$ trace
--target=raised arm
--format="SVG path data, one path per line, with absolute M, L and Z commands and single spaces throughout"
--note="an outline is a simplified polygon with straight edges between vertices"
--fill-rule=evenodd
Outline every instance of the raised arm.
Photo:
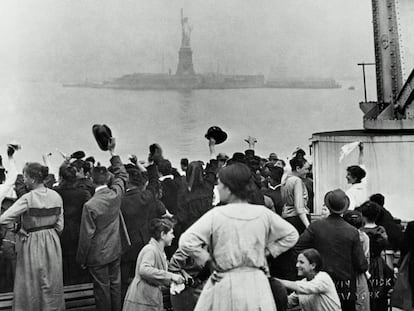
M 151 191 L 154 196 L 158 194 L 159 191 L 158 168 L 154 163 L 151 163 L 147 168 L 148 183 L 147 190 Z
M 10 192 L 14 185 L 16 181 L 18 173 L 16 166 L 15 160 L 13 156 L 13 153 L 9 154 L 8 155 L 9 163 L 9 167 L 5 182 L 4 183 L 0 185 L 0 204 L 8 193 Z
M 111 157 L 110 161 L 112 166 L 113 170 L 114 177 L 111 185 L 111 189 L 115 191 L 118 196 L 120 196 L 125 192 L 126 186 L 128 179 L 128 173 L 127 173 L 125 168 L 121 161 L 121 160 L 119 156 L 115 154 L 115 138 L 111 138 L 108 147 Z
M 207 164 L 205 171 L 204 177 L 204 181 L 211 187 L 212 192 L 215 184 L 218 168 L 218 162 L 216 159 L 216 152 L 215 150 L 216 142 L 213 137 L 212 139 L 210 136 L 209 143 L 209 154 L 210 160 Z

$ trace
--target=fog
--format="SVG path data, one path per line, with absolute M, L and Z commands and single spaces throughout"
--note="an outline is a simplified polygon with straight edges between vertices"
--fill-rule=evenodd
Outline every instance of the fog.
M 99 0 L 80 1 L 36 0 L 4 1 L 0 3 L 0 76 L 2 80 L 17 79 L 42 80 L 62 82 L 89 79 L 100 80 L 135 72 L 167 72 L 169 68 L 175 73 L 181 39 L 180 18 L 180 8 L 184 8 L 184 14 L 188 17 L 193 28 L 191 41 L 195 71 L 203 73 L 212 72 L 254 74 L 261 73 L 268 77 L 276 77 L 280 74 L 327 77 L 339 79 L 361 79 L 361 70 L 356 64 L 362 61 L 372 62 L 374 58 L 371 0 L 263 0 L 259 2 L 244 0 L 207 1 L 195 0 L 140 0 L 107 1 Z M 399 0 L 402 41 L 406 76 L 414 65 L 414 28 L 411 22 L 414 13 L 414 3 L 410 0 Z

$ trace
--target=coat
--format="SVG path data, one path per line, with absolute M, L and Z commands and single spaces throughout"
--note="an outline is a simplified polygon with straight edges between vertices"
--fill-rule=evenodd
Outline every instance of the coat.
M 77 254 L 77 261 L 80 265 L 95 266 L 105 265 L 112 262 L 120 257 L 122 250 L 122 246 L 120 232 L 120 209 L 122 198 L 128 179 L 128 175 L 119 157 L 114 155 L 111 160 L 114 178 L 110 187 L 105 187 L 98 189 L 90 200 L 85 203 L 83 210 L 80 230 L 79 243 Z
M 128 289 L 124 302 L 123 311 L 142 311 L 146 310 L 150 311 L 163 311 L 163 298 L 161 288 L 163 286 L 167 286 L 171 283 L 172 273 L 167 271 L 167 263 L 165 253 L 159 244 L 155 239 L 151 238 L 150 242 L 142 249 L 137 259 L 135 276 Z
M 136 187 L 132 187 L 127 189 L 122 199 L 121 209 L 129 235 L 131 242 L 131 246 L 122 256 L 122 261 L 135 263 L 139 252 L 149 242 L 150 238 L 148 225 L 152 218 L 159 218 L 166 213 L 166 209 L 156 198 L 156 194 L 158 190 L 158 177 L 156 165 L 152 165 L 147 168 L 149 183 L 145 190 L 141 190 Z
M 64 257 L 68 256 L 75 257 L 77 251 L 82 212 L 84 204 L 92 197 L 89 192 L 83 189 L 76 188 L 73 184 L 63 183 L 54 189 L 61 196 L 63 201 L 64 219 L 65 226 L 61 235 L 62 253 Z

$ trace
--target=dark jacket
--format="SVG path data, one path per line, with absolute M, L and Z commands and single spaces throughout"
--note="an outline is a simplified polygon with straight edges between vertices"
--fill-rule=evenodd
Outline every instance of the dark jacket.
M 178 198 L 180 194 L 183 190 L 182 179 L 181 177 L 175 177 L 171 178 L 167 178 L 161 181 L 161 185 L 162 195 L 161 200 L 165 206 L 171 214 L 176 215 L 177 211 L 178 202 Z
M 389 243 L 389 247 L 396 251 L 400 249 L 404 238 L 404 234 L 402 230 L 401 226 L 396 223 L 393 216 L 388 210 L 381 206 L 381 209 L 377 221 L 376 219 L 376 224 L 385 228 L 388 238 Z
M 193 187 L 190 192 L 186 186 L 181 196 L 179 196 L 177 215 L 178 224 L 176 225 L 177 237 L 209 210 L 212 208 L 213 192 L 216 179 L 216 175 L 218 170 L 218 165 L 217 160 L 211 160 L 204 171 L 203 184 L 197 187 Z
M 145 190 L 141 190 L 133 186 L 127 189 L 122 199 L 121 209 L 129 235 L 131 242 L 131 246 L 122 256 L 122 261 L 131 261 L 135 262 L 140 251 L 150 240 L 149 228 L 148 227 L 150 220 L 154 218 L 158 218 L 165 214 L 166 210 L 162 203 L 156 199 L 156 194 L 158 191 L 158 173 L 156 165 L 152 165 L 147 168 L 149 184 Z
M 411 287 L 412 296 L 412 305 L 414 308 L 414 221 L 412 221 L 407 223 L 407 226 L 405 231 L 401 249 L 401 261 L 403 260 L 405 256 L 409 253 L 411 254 L 410 259 L 408 263 L 409 268 L 408 269 L 408 281 Z
M 324 271 L 328 272 L 334 280 L 348 280 L 356 277 L 356 275 L 367 271 L 368 263 L 364 255 L 360 241 L 358 230 L 349 224 L 340 216 L 332 213 L 328 218 L 312 222 L 300 237 L 295 247 L 296 252 L 299 253 L 303 250 L 309 248 L 313 248 L 317 249 L 323 258 L 324 266 Z
M 120 209 L 122 198 L 128 179 L 128 175 L 119 157 L 114 155 L 111 160 L 114 175 L 115 175 L 110 188 L 108 187 L 96 191 L 94 195 L 89 201 L 85 203 L 82 215 L 78 250 L 77 255 L 77 262 L 82 265 L 95 266 L 105 265 L 119 258 L 121 254 L 122 248 L 120 232 Z
M 275 211 L 277 214 L 281 216 L 282 214 L 284 203 L 283 198 L 282 200 L 281 189 L 279 185 L 275 190 L 268 188 L 262 188 L 262 194 L 271 198 L 273 202 Z
M 64 228 L 60 238 L 61 239 L 62 253 L 64 257 L 69 256 L 75 256 L 77 251 L 83 206 L 91 197 L 90 193 L 86 190 L 77 188 L 72 184 L 66 183 L 65 182 L 54 188 L 55 191 L 59 193 L 63 200 L 64 220 Z
M 86 178 L 81 178 L 76 181 L 75 183 L 75 187 L 81 189 L 85 190 L 89 192 L 91 196 L 93 196 L 95 191 L 95 187 L 91 179 L 84 177 Z

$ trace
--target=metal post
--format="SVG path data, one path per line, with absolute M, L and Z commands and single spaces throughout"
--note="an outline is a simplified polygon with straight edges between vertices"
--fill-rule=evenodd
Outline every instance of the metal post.
M 364 91 L 364 94 L 365 102 L 367 102 L 367 98 L 366 83 L 365 66 L 368 65 L 375 65 L 375 63 L 358 63 L 358 66 L 362 66 L 363 74 Z
M 363 72 L 363 76 L 364 90 L 364 94 L 365 102 L 367 102 L 367 97 L 366 86 L 366 82 L 365 69 L 365 65 L 362 66 Z

